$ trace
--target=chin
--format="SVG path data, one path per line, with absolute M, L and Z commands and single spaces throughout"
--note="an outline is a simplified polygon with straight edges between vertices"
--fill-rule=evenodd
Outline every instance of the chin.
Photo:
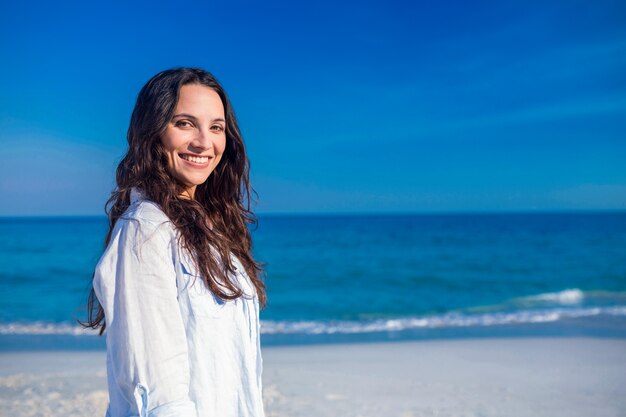
M 184 182 L 188 184 L 195 185 L 199 185 L 204 183 L 208 179 L 210 175 L 200 176 L 196 176 L 184 178 Z

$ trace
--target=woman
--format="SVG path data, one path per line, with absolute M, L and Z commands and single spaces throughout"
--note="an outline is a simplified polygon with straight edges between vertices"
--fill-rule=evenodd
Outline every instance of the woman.
M 197 68 L 177 68 L 158 73 L 140 90 L 128 130 L 128 151 L 117 168 L 117 186 L 107 204 L 110 227 L 106 240 L 106 249 L 95 269 L 89 303 L 89 322 L 84 326 L 106 330 L 109 401 L 107 417 L 130 416 L 239 416 L 264 416 L 261 390 L 262 361 L 259 336 L 259 304 L 264 308 L 266 301 L 261 265 L 252 258 L 250 233 L 246 225 L 257 221 L 250 208 L 249 162 L 233 110 L 224 90 L 210 73 Z

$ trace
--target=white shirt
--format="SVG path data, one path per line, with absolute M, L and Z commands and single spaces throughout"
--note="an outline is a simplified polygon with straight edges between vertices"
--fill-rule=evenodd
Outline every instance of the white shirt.
M 138 189 L 132 189 L 131 205 L 115 224 L 109 243 L 96 267 L 93 283 L 96 295 L 105 312 L 109 401 L 106 417 L 264 417 L 262 394 L 259 307 L 258 297 L 240 261 L 231 254 L 237 273 L 230 276 L 244 291 L 244 298 L 224 302 L 212 294 L 198 273 L 191 256 L 178 245 L 176 229 L 158 206 L 144 197 Z

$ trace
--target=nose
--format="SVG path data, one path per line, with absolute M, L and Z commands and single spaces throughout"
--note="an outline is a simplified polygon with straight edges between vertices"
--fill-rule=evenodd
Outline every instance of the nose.
M 198 129 L 196 134 L 193 139 L 190 143 L 190 147 L 194 149 L 194 151 L 200 153 L 204 151 L 212 149 L 213 144 L 209 130 L 202 129 Z

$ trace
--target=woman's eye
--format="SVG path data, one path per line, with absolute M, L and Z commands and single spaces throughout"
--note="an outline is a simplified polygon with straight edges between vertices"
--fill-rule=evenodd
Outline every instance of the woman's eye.
M 191 126 L 191 124 L 190 122 L 185 120 L 177 121 L 175 125 L 178 127 L 182 127 Z
M 213 128 L 212 129 L 219 131 L 223 131 L 225 129 L 220 125 L 215 125 L 211 127 Z

